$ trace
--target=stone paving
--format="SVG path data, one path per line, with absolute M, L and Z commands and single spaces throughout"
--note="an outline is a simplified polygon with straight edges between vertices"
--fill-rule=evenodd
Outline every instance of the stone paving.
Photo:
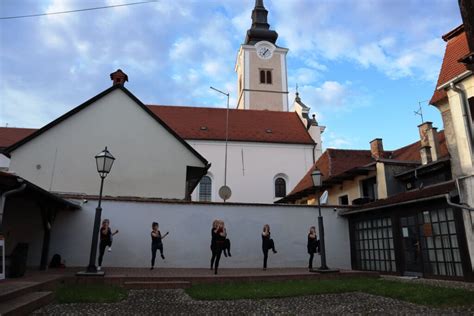
M 459 315 L 474 315 L 474 308 L 436 309 L 378 296 L 362 293 L 331 294 L 275 299 L 249 300 L 219 301 L 203 301 L 193 300 L 182 290 L 131 290 L 127 299 L 119 303 L 103 304 L 50 304 L 38 310 L 33 314 L 40 315 L 152 315 L 220 315 L 226 314 L 235 315 L 305 315 L 328 314 L 346 315 L 355 314 L 388 314 L 392 315 L 411 314 L 438 315 L 454 314 Z

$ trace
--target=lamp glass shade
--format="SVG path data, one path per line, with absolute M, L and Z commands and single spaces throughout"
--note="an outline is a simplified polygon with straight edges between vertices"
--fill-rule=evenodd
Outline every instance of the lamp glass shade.
M 322 175 L 320 171 L 316 169 L 311 174 L 312 179 L 313 183 L 313 186 L 317 187 L 321 187 L 322 183 Z
M 114 162 L 115 158 L 112 155 L 107 149 L 107 146 L 104 150 L 95 156 L 97 168 L 97 170 L 101 177 L 105 177 L 110 171 Z

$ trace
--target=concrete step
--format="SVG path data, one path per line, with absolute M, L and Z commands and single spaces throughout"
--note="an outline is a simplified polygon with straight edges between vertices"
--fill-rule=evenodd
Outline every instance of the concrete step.
M 10 300 L 16 297 L 21 296 L 28 293 L 40 290 L 40 284 L 37 282 L 24 282 L 20 281 L 18 282 L 5 282 L 1 284 L 0 291 L 0 303 Z
M 125 282 L 124 283 L 124 287 L 128 289 L 181 289 L 188 288 L 191 286 L 191 282 L 187 281 L 127 281 Z
M 48 291 L 46 292 L 32 292 L 16 297 L 4 302 L 0 303 L 0 315 L 27 315 L 39 308 L 53 301 L 54 297 L 53 292 Z

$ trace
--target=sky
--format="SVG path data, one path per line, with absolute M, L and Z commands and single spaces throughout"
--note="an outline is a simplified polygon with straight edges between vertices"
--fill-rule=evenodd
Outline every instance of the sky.
M 255 0 L 158 0 L 158 2 L 107 9 L 20 19 L 0 20 L 0 126 L 39 128 L 111 86 L 109 74 L 119 68 L 128 74 L 127 88 L 145 104 L 226 107 L 225 97 L 208 88 L 212 86 L 231 93 L 231 107 L 236 107 L 237 78 L 234 69 L 237 53 L 251 24 L 251 13 Z M 385 150 L 396 149 L 419 139 L 417 126 L 422 119 L 414 113 L 421 103 L 425 121 L 431 121 L 439 130 L 443 128 L 439 111 L 427 102 L 432 96 L 443 57 L 445 44 L 441 36 L 462 23 L 456 0 L 265 0 L 270 26 L 280 34 L 276 45 L 290 49 L 287 56 L 288 71 L 289 103 L 293 103 L 296 84 L 302 101 L 316 113 L 319 124 L 327 127 L 323 135 L 323 148 L 370 149 L 369 142 L 375 138 L 383 138 Z M 0 0 L 0 17 L 63 11 L 136 2 L 140 0 Z

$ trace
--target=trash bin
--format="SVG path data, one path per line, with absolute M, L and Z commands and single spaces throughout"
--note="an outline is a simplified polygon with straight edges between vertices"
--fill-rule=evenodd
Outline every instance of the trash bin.
M 11 278 L 16 278 L 24 276 L 26 269 L 28 253 L 28 243 L 18 243 L 11 254 L 10 259 L 10 265 L 9 272 L 7 276 Z

